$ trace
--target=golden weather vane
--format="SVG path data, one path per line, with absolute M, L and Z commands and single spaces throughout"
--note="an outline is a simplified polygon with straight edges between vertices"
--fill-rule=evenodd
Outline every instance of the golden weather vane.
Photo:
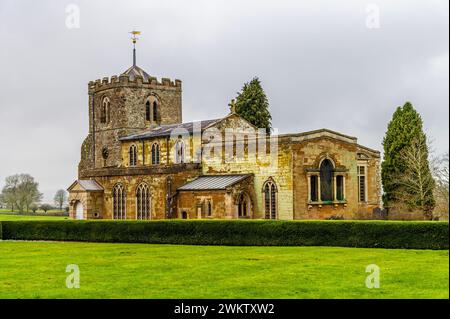
M 140 39 L 137 37 L 141 35 L 141 31 L 134 30 L 129 33 L 133 36 L 131 38 L 133 45 L 133 66 L 136 66 L 136 52 L 135 45 L 138 39 Z

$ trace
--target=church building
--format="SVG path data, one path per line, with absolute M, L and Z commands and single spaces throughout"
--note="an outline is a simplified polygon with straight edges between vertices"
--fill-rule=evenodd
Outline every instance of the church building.
M 89 82 L 88 86 L 89 104 L 89 132 L 81 147 L 81 160 L 78 167 L 78 179 L 69 187 L 70 217 L 76 219 L 153 220 L 160 219 L 276 219 L 282 220 L 343 218 L 348 219 L 373 219 L 381 201 L 380 152 L 358 144 L 357 138 L 326 129 L 298 133 L 265 135 L 265 130 L 258 129 L 237 114 L 233 109 L 221 118 L 185 123 L 182 116 L 182 81 L 165 78 L 158 80 L 137 66 L 134 52 L 133 65 L 120 75 Z

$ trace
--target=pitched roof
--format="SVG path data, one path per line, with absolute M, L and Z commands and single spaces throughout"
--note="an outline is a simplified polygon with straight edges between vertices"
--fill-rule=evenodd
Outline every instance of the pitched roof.
M 135 65 L 134 65 L 132 66 L 124 72 L 123 71 L 122 75 L 128 75 L 130 80 L 134 80 L 136 76 L 140 76 L 144 79 L 142 80 L 147 82 L 149 80 L 150 76 L 149 74 L 139 67 Z
M 74 186 L 78 184 L 79 185 L 86 191 L 103 191 L 104 189 L 101 185 L 94 180 L 77 180 L 68 188 L 69 192 Z
M 233 185 L 251 176 L 251 174 L 236 174 L 234 175 L 206 175 L 198 177 L 194 180 L 185 184 L 177 189 L 179 191 L 210 190 L 224 190 L 228 187 Z
M 159 137 L 170 136 L 172 132 L 176 129 L 185 130 L 191 134 L 193 133 L 194 123 L 199 123 L 202 131 L 207 127 L 223 119 L 213 119 L 211 120 L 207 120 L 196 122 L 181 123 L 177 124 L 163 125 L 148 129 L 139 133 L 127 136 L 120 138 L 121 141 L 134 140 L 146 139 L 150 138 Z

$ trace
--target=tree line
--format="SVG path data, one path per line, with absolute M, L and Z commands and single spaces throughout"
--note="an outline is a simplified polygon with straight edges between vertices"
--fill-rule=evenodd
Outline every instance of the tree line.
M 0 194 L 0 204 L 13 212 L 16 211 L 21 213 L 40 210 L 47 212 L 52 209 L 56 208 L 62 211 L 67 203 L 67 193 L 65 190 L 61 189 L 57 191 L 54 197 L 54 206 L 47 203 L 42 203 L 43 194 L 39 190 L 39 185 L 31 175 L 27 174 L 14 174 L 16 175 L 9 176 L 5 178 L 5 184 Z

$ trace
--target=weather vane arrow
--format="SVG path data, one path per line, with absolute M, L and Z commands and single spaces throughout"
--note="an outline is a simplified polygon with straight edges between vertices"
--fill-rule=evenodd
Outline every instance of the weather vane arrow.
M 129 33 L 133 35 L 132 36 L 131 38 L 133 45 L 133 66 L 136 66 L 136 50 L 135 45 L 138 39 L 140 39 L 137 37 L 141 35 L 141 31 L 134 30 Z

